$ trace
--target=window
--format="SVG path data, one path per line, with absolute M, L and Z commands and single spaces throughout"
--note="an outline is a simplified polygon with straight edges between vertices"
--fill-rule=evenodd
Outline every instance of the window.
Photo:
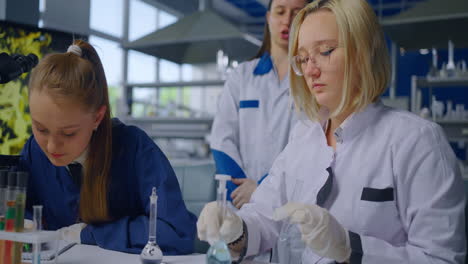
M 175 82 L 180 81 L 180 65 L 170 61 L 162 59 L 160 59 L 160 81 L 163 82 Z
M 103 32 L 116 37 L 122 37 L 123 27 L 123 0 L 91 0 L 90 21 L 90 27 L 95 30 Z
M 177 17 L 174 16 L 168 13 L 161 10 L 159 12 L 159 27 L 157 28 L 162 28 L 174 23 L 177 21 Z
M 132 117 L 141 117 L 161 115 L 158 112 L 159 109 L 156 106 L 156 89 L 152 88 L 139 87 L 135 87 L 132 91 L 133 102 L 132 105 Z
M 122 69 L 122 50 L 119 46 L 118 43 L 94 36 L 90 36 L 89 41 L 95 48 L 102 62 L 108 84 L 109 92 L 109 97 L 112 113 L 115 117 L 119 113 L 118 104 L 118 98 L 121 98 L 122 90 L 121 92 Z
M 135 83 L 156 82 L 156 58 L 152 56 L 133 50 L 129 50 L 128 57 L 128 83 Z
M 122 73 L 122 57 L 123 55 L 122 50 L 119 46 L 118 43 L 95 36 L 90 36 L 89 41 L 95 48 L 102 61 L 106 76 L 108 85 L 116 86 L 121 85 Z
M 193 79 L 193 66 L 189 64 L 184 64 L 180 67 L 182 67 L 182 80 L 185 81 L 192 81 Z
M 132 41 L 144 36 L 155 31 L 157 28 L 157 14 L 158 10 L 153 6 L 149 5 L 145 3 L 140 0 L 133 0 L 130 4 L 130 15 L 129 40 Z

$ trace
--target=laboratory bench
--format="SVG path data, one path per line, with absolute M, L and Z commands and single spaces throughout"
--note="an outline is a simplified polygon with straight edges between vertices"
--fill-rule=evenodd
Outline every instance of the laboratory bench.
M 71 248 L 59 256 L 57 260 L 57 264 L 77 264 L 81 263 L 85 264 L 130 264 L 134 263 L 136 264 L 141 263 L 140 256 L 137 254 L 130 254 L 103 249 L 97 246 L 85 245 L 76 245 Z M 163 260 L 164 263 L 179 264 L 191 263 L 195 264 L 200 263 L 200 264 L 205 263 L 205 255 L 197 254 L 198 255 L 176 256 L 165 256 Z M 54 263 L 52 262 L 46 262 L 42 261 L 41 263 Z
M 59 256 L 57 260 L 57 264 L 134 264 L 142 263 L 138 254 L 130 254 L 114 251 L 103 249 L 97 246 L 85 245 L 76 245 L 71 248 Z M 168 264 L 205 264 L 205 254 L 193 254 L 192 255 L 176 256 L 164 256 L 163 263 Z M 247 260 L 242 262 L 244 264 L 263 264 L 265 263 Z M 54 263 L 53 261 L 49 262 L 40 261 L 43 263 Z

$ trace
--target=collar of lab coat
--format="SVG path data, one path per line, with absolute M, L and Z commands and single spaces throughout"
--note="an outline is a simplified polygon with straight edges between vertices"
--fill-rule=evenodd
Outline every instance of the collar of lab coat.
M 263 75 L 269 73 L 273 68 L 274 67 L 273 62 L 269 53 L 267 52 L 265 52 L 259 60 L 253 72 L 254 75 Z
M 253 75 L 259 76 L 260 75 L 264 75 L 270 73 L 273 69 L 273 73 L 276 78 L 278 82 L 278 86 L 282 88 L 280 92 L 285 92 L 285 91 L 289 94 L 289 71 L 283 80 L 279 80 L 279 76 L 272 59 L 271 55 L 267 52 L 265 52 L 260 58 L 257 63 L 256 67 L 254 68 Z
M 378 118 L 378 110 L 382 107 L 383 103 L 379 100 L 374 103 L 367 105 L 363 110 L 358 112 L 354 112 L 347 117 L 343 122 L 334 132 L 335 137 L 337 141 L 341 143 L 349 140 L 357 136 L 361 132 L 365 130 L 370 123 L 375 122 L 376 118 Z M 322 107 L 319 111 L 319 115 L 320 125 L 325 133 L 328 127 L 330 111 L 326 108 Z

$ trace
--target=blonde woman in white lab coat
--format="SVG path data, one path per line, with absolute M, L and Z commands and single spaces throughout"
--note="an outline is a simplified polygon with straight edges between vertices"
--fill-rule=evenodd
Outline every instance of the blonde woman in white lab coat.
M 255 191 L 249 204 L 244 205 L 237 214 L 230 214 L 220 225 L 219 210 L 215 203 L 210 203 L 203 209 L 197 224 L 199 237 L 203 240 L 219 231 L 228 244 L 232 254 L 251 256 L 274 247 L 278 238 L 282 239 L 284 230 L 292 230 L 296 227 L 306 248 L 290 248 L 290 255 L 280 251 L 280 262 L 287 263 L 295 262 L 291 254 L 300 252 L 303 263 L 463 263 L 466 252 L 465 223 L 464 215 L 465 199 L 463 184 L 455 156 L 441 128 L 436 124 L 408 112 L 383 106 L 379 98 L 386 88 L 389 78 L 389 59 L 383 34 L 373 10 L 365 0 L 322 0 L 311 3 L 297 15 L 293 23 L 289 55 L 291 62 L 291 91 L 296 106 L 308 118 L 295 126 L 289 143 L 274 163 L 269 176 Z

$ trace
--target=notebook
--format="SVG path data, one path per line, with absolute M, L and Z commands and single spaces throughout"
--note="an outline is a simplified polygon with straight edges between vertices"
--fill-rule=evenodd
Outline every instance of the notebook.
M 41 261 L 49 261 L 54 260 L 55 256 L 56 244 L 55 242 L 49 242 L 47 243 L 42 243 L 41 250 Z M 75 245 L 77 243 L 71 243 L 63 240 L 59 240 L 58 243 L 58 247 L 57 256 L 58 256 L 66 251 Z M 32 262 L 33 253 L 32 252 L 32 246 L 33 245 L 29 244 L 29 248 L 25 249 L 25 246 L 23 246 L 22 260 L 25 262 Z

